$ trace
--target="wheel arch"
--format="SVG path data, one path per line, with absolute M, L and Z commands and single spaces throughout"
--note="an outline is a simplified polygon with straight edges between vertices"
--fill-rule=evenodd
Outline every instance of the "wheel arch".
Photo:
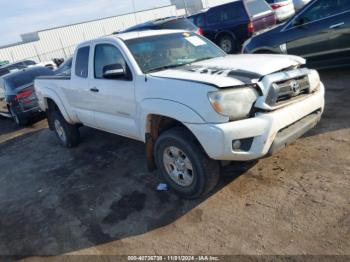
M 187 130 L 193 136 L 200 146 L 202 145 L 199 142 L 199 141 L 193 132 L 188 128 L 186 124 L 174 118 L 158 114 L 149 114 L 146 119 L 145 134 L 145 138 L 146 152 L 148 167 L 150 171 L 157 170 L 156 162 L 154 156 L 154 146 L 159 136 L 166 131 L 176 127 L 181 127 Z
M 228 30 L 224 30 L 222 31 L 221 31 L 217 33 L 216 33 L 215 37 L 215 41 L 217 41 L 221 38 L 220 37 L 226 36 L 224 35 L 229 35 L 231 37 L 236 41 L 237 41 L 237 39 L 236 35 L 232 32 Z
M 232 38 L 232 52 L 230 53 L 234 53 L 238 51 L 239 51 L 240 47 L 240 43 L 239 45 L 236 35 L 232 32 L 227 30 L 225 30 L 217 33 L 215 37 L 215 42 L 219 47 L 220 45 L 220 39 L 225 36 L 228 36 Z
M 54 111 L 59 111 L 67 122 L 69 123 L 73 123 L 73 122 L 69 116 L 69 115 L 62 103 L 60 101 L 56 100 L 50 96 L 47 96 L 43 98 L 43 100 L 44 104 L 50 130 L 53 130 L 53 123 L 51 123 L 49 115 Z

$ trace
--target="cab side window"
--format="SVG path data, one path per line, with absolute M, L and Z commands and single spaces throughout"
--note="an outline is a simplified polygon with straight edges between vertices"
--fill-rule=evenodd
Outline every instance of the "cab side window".
M 83 78 L 87 78 L 88 76 L 89 59 L 90 47 L 81 47 L 77 52 L 75 68 L 75 72 L 76 76 Z
M 305 22 L 306 23 L 316 21 L 322 19 L 348 11 L 350 11 L 350 1 L 348 0 L 320 0 L 315 3 L 306 11 L 304 13 L 301 17 Z
M 196 25 L 199 27 L 203 27 L 205 26 L 204 15 L 198 15 L 196 19 Z
M 123 67 L 126 72 L 127 70 L 127 66 L 124 58 L 122 54 L 118 48 L 110 44 L 100 44 L 95 47 L 94 68 L 95 78 L 99 79 L 103 79 L 103 68 L 108 65 L 119 64 Z

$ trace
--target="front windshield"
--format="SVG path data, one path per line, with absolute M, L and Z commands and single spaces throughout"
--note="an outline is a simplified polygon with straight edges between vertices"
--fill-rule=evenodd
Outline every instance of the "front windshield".
M 148 73 L 168 68 L 180 66 L 207 59 L 222 57 L 226 55 L 222 50 L 205 38 L 193 33 L 177 33 L 173 34 L 169 34 L 140 38 L 125 41 L 127 45 L 141 69 L 144 73 Z

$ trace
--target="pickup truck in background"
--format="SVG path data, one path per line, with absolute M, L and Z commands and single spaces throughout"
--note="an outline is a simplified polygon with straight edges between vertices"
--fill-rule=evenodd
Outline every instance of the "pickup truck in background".
M 158 168 L 170 187 L 182 196 L 188 198 L 196 198 L 211 191 L 217 184 L 220 173 L 220 164 L 224 161 L 248 161 L 261 158 L 275 153 L 300 137 L 319 122 L 324 108 L 324 88 L 317 71 L 304 68 L 305 60 L 297 56 L 274 55 L 228 55 L 207 39 L 192 32 L 172 30 L 158 30 L 120 34 L 82 43 L 77 48 L 73 57 L 71 74 L 40 77 L 35 81 L 35 88 L 41 109 L 46 112 L 50 129 L 54 130 L 61 144 L 67 147 L 76 146 L 79 142 L 79 127 L 83 125 L 144 142 L 149 166 L 153 170 Z

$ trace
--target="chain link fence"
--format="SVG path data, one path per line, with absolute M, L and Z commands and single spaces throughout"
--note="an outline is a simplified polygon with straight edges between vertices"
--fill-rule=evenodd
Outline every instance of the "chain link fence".
M 77 45 L 73 45 L 65 47 L 62 48 L 47 52 L 43 53 L 38 53 L 37 51 L 35 56 L 27 57 L 21 60 L 31 60 L 37 62 L 37 63 L 49 61 L 55 58 L 64 58 L 65 60 L 73 55 L 75 49 Z

